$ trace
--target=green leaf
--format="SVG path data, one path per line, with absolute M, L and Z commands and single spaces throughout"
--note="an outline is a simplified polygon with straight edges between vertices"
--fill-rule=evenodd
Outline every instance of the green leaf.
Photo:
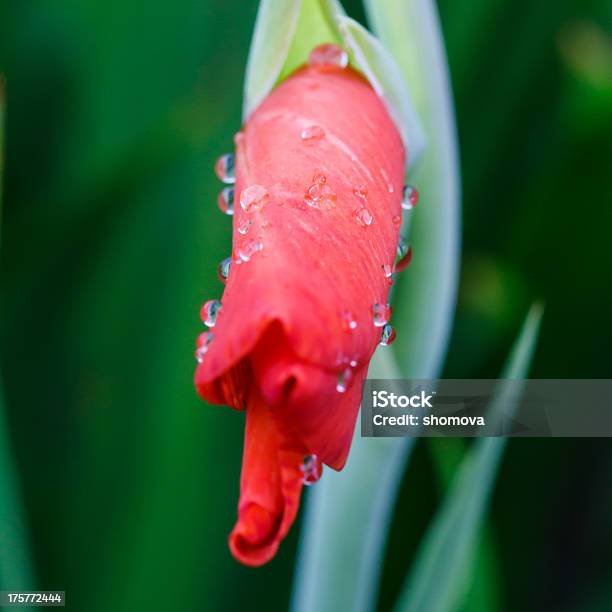
M 486 437 L 478 439 L 461 465 L 449 492 L 426 534 L 417 555 L 413 569 L 401 592 L 395 610 L 399 612 L 443 612 L 457 609 L 465 592 L 473 559 L 474 547 L 488 504 L 506 442 L 505 438 Z M 528 372 L 538 335 L 542 314 L 542 306 L 535 304 L 529 313 L 504 370 L 503 377 L 509 380 L 523 379 Z M 504 409 L 504 416 L 509 416 L 507 406 L 517 404 L 522 390 L 522 384 L 501 384 L 493 399 L 488 412 L 490 421 L 498 419 Z
M 407 40 L 400 50 L 387 45 L 397 60 L 399 52 L 411 55 L 424 65 L 417 74 L 401 70 L 411 91 L 416 90 L 431 103 L 419 107 L 419 118 L 423 121 L 428 145 L 418 166 L 419 185 L 427 202 L 414 212 L 413 241 L 418 247 L 416 260 L 400 281 L 399 296 L 405 300 L 397 310 L 395 320 L 400 332 L 396 353 L 401 359 L 401 372 L 396 367 L 391 349 L 378 350 L 370 367 L 370 378 L 434 378 L 439 374 L 449 335 L 455 301 L 458 271 L 459 235 L 457 149 L 452 108 L 448 83 L 442 82 L 448 77 L 437 19 L 430 13 L 429 34 L 432 38 L 426 46 L 417 48 L 415 40 Z M 387 532 L 401 478 L 413 445 L 413 439 L 365 439 L 356 433 L 346 467 L 340 475 L 327 472 L 311 493 L 307 505 L 295 578 L 293 609 L 299 612 L 310 610 L 369 610 L 374 607 Z M 365 30 L 350 20 L 340 18 L 339 22 L 355 59 L 379 67 L 385 53 Z

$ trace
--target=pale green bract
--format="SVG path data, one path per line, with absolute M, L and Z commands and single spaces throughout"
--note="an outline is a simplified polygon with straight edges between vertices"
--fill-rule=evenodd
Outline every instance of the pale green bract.
M 340 3 L 335 0 L 285 0 L 274 2 L 262 0 L 258 14 L 247 66 L 243 115 L 245 119 L 261 102 L 277 82 L 287 76 L 296 68 L 306 62 L 310 51 L 317 45 L 326 42 L 334 42 L 342 45 L 349 51 L 351 64 L 365 75 L 386 105 L 399 130 L 409 155 L 408 161 L 413 164 L 424 148 L 425 138 L 411 99 L 409 88 L 393 56 L 382 43 L 359 24 L 345 15 Z

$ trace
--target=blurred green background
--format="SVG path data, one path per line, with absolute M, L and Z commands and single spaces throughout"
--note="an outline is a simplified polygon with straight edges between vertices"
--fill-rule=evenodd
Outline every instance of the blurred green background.
M 256 571 L 239 566 L 230 556 L 225 541 L 235 519 L 244 418 L 230 410 L 203 405 L 192 388 L 194 340 L 201 327 L 197 310 L 204 299 L 221 295 L 215 266 L 230 250 L 230 219 L 217 212 L 214 159 L 232 147 L 232 135 L 239 129 L 243 73 L 257 6 L 255 1 L 159 0 L 10 0 L 0 3 L 0 71 L 6 75 L 6 138 L 1 267 L 1 364 L 8 442 L 16 468 L 37 588 L 67 590 L 71 609 L 82 611 L 287 609 L 298 528 L 294 530 L 273 563 Z M 612 258 L 609 250 L 612 215 L 612 7 L 609 0 L 442 0 L 439 4 L 455 92 L 463 175 L 463 262 L 458 311 L 445 374 L 450 377 L 495 377 L 531 301 L 543 298 L 547 310 L 531 377 L 611 377 Z M 486 574 L 476 573 L 476 587 L 486 579 L 486 598 L 470 598 L 469 609 L 600 610 L 612 609 L 612 443 L 603 440 L 514 440 L 510 444 L 494 498 L 485 541 Z M 441 496 L 430 444 L 420 443 L 406 475 L 387 553 L 379 608 L 391 608 L 423 531 Z M 450 471 L 462 449 L 448 439 L 436 449 Z M 360 3 L 344 2 L 350 14 L 365 22 Z M 14 588 L 4 567 L 0 588 Z

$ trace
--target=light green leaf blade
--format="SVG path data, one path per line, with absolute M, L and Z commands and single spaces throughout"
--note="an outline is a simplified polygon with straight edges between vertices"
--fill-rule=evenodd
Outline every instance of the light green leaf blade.
M 261 0 L 258 12 L 247 64 L 244 94 L 243 118 L 247 117 L 267 95 L 274 85 L 280 75 L 286 60 L 296 31 L 301 4 L 301 0 Z
M 434 378 L 439 375 L 448 340 L 455 302 L 459 258 L 459 195 L 456 144 L 452 106 L 448 85 L 429 78 L 431 71 L 441 78 L 448 78 L 440 33 L 435 14 L 431 14 L 432 41 L 424 48 L 418 48 L 408 40 L 402 52 L 410 54 L 423 63 L 423 70 L 414 79 L 412 73 L 401 72 L 411 91 L 415 89 L 427 97 L 446 96 L 418 110 L 428 144 L 418 166 L 419 186 L 427 196 L 427 205 L 415 211 L 414 240 L 419 242 L 418 259 L 400 281 L 400 296 L 410 297 L 396 312 L 395 320 L 400 332 L 396 353 L 401 359 L 401 372 L 394 363 L 393 351 L 381 349 L 376 354 L 370 368 L 370 378 Z M 366 611 L 374 608 L 388 528 L 401 478 L 415 440 L 409 439 L 365 439 L 356 432 L 346 468 L 341 474 L 326 473 L 310 494 L 307 505 L 295 578 L 292 609 L 299 612 L 337 610 Z M 354 36 L 348 45 L 354 57 L 377 57 L 373 64 L 380 60 L 368 33 L 355 23 L 341 18 L 339 24 Z M 364 41 L 361 50 L 356 54 L 357 45 Z M 397 59 L 397 51 L 389 47 Z
M 412 571 L 401 592 L 395 610 L 399 612 L 444 612 L 458 609 L 466 586 L 477 536 L 486 510 L 506 442 L 505 438 L 487 438 L 478 439 L 462 464 L 449 492 L 426 534 L 418 553 Z M 542 314 L 542 306 L 535 304 L 530 311 L 504 370 L 503 377 L 509 380 L 521 380 L 528 372 L 538 335 Z M 501 385 L 492 401 L 488 412 L 490 421 L 495 420 L 504 410 L 504 415 L 509 417 L 507 406 L 516 405 L 522 390 L 522 385 L 505 383 Z

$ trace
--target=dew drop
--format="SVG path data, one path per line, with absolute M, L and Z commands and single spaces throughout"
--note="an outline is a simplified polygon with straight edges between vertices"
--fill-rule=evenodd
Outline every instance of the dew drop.
M 346 310 L 342 312 L 342 324 L 344 329 L 348 331 L 354 330 L 359 326 L 353 315 L 350 311 Z
M 315 66 L 324 69 L 343 69 L 347 67 L 349 59 L 347 52 L 338 45 L 327 43 L 329 44 L 322 44 L 314 48 L 311 52 L 308 59 L 308 66 Z
M 314 454 L 305 456 L 301 466 L 301 470 L 303 475 L 302 481 L 304 485 L 309 486 L 315 483 L 320 479 L 322 472 L 322 465 L 317 455 Z
M 351 361 L 350 359 L 349 365 L 353 368 L 357 367 L 358 363 L 357 359 L 352 359 Z
M 388 346 L 388 345 L 392 344 L 396 337 L 396 333 L 394 328 L 390 324 L 386 324 L 382 329 L 381 333 L 381 337 L 380 344 L 384 346 Z
M 365 207 L 361 207 L 354 210 L 353 215 L 355 219 L 358 224 L 364 227 L 369 227 L 372 223 L 373 217 L 370 211 Z
M 234 215 L 234 187 L 226 187 L 220 192 L 217 200 L 219 209 L 226 215 Z
M 313 184 L 308 188 L 304 197 L 304 202 L 310 207 L 318 209 L 330 209 L 335 207 L 337 198 L 335 191 L 327 184 L 325 175 L 319 172 L 315 172 L 313 179 Z
M 325 132 L 323 128 L 317 125 L 311 125 L 301 131 L 301 139 L 306 142 L 312 142 L 320 140 L 325 137 Z
M 240 200 L 241 206 L 245 212 L 251 212 L 261 210 L 266 205 L 270 198 L 269 194 L 266 188 L 260 185 L 256 184 L 248 187 L 243 190 L 240 195 Z
M 221 181 L 227 184 L 231 184 L 235 183 L 235 156 L 231 152 L 218 158 L 215 164 L 215 173 Z
M 337 393 L 345 393 L 353 377 L 353 372 L 351 368 L 347 368 L 339 373 L 336 386 Z
M 393 270 L 395 272 L 400 272 L 404 270 L 410 263 L 412 259 L 413 253 L 412 248 L 404 239 L 400 237 L 397 248 L 397 252 Z
M 238 256 L 242 262 L 248 262 L 252 257 L 256 253 L 263 249 L 263 242 L 254 240 L 249 240 L 242 245 L 238 249 Z
M 226 283 L 230 273 L 231 263 L 231 257 L 227 257 L 219 263 L 217 270 L 218 276 L 222 283 Z
M 392 219 L 393 224 L 397 227 L 400 227 L 401 223 L 401 216 L 399 215 L 395 215 Z
M 208 300 L 202 307 L 200 312 L 201 318 L 204 324 L 208 327 L 214 327 L 219 313 L 221 309 L 221 302 L 218 300 Z
M 240 223 L 238 226 L 238 232 L 242 235 L 246 235 L 253 224 L 252 220 L 247 218 L 244 218 Z
M 416 188 L 410 185 L 405 185 L 403 189 L 402 200 L 401 207 L 406 210 L 410 210 L 414 208 L 417 204 L 419 200 L 419 193 Z
M 380 327 L 386 325 L 391 317 L 392 312 L 392 308 L 390 304 L 381 304 L 375 303 L 373 306 L 373 321 L 375 326 Z
M 393 267 L 389 264 L 382 264 L 382 268 L 384 275 L 386 278 L 390 278 L 392 275 L 393 271 Z
M 195 357 L 198 363 L 202 363 L 204 359 L 204 356 L 208 350 L 211 343 L 215 335 L 211 332 L 204 332 L 198 336 L 197 343 L 197 348 L 195 352 Z
M 353 189 L 353 191 L 354 195 L 362 199 L 365 199 L 368 193 L 368 189 L 366 184 L 357 184 Z

